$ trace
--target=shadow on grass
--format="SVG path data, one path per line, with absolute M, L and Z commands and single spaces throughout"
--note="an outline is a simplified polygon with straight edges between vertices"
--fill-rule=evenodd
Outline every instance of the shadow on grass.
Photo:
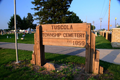
M 52 61 L 58 62 L 61 63 L 72 62 L 76 63 L 85 64 L 85 58 L 84 57 L 76 56 L 67 55 L 61 54 L 56 54 L 50 53 L 46 53 L 45 55 L 45 59 Z
M 81 53 L 87 50 L 85 48 L 81 48 L 83 49 L 77 50 L 66 54 L 69 55 L 76 55 Z
M 84 56 L 85 54 L 84 55 L 85 48 L 81 48 L 71 47 L 66 47 L 62 46 L 64 47 L 60 46 L 45 46 L 45 50 L 46 54 L 45 54 L 47 60 L 49 57 L 49 60 L 57 61 L 55 60 L 59 61 L 66 62 L 72 61 L 73 63 L 75 61 L 80 62 L 80 61 L 75 60 L 82 57 L 78 57 L 81 56 Z M 75 58 L 69 55 L 73 55 L 77 58 L 75 59 L 74 59 Z M 46 53 L 48 53 L 52 53 L 49 55 Z M 85 61 L 86 60 L 82 61 L 85 62 Z M 71 60 L 73 59 L 74 61 Z M 77 56 L 75 56 L 76 54 Z M 78 55 L 79 55 L 80 56 L 78 56 Z M 71 59 L 70 60 L 70 58 L 71 58 Z M 82 63 L 83 62 L 81 62 L 81 63 Z
M 100 60 L 100 67 L 101 65 L 104 69 L 105 70 L 106 70 L 111 66 L 115 64 L 111 63 Z

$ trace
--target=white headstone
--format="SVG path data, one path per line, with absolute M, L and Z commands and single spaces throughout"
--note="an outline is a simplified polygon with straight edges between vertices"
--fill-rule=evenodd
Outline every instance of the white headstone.
M 8 36 L 7 37 L 8 39 Z
M 17 32 L 17 39 L 19 39 L 18 34 Z
M 95 32 L 95 36 L 97 36 L 97 32 Z
M 23 38 L 25 35 L 22 35 Z
M 24 38 L 21 38 L 21 40 L 24 40 Z
M 3 32 L 1 30 L 1 35 L 3 35 Z

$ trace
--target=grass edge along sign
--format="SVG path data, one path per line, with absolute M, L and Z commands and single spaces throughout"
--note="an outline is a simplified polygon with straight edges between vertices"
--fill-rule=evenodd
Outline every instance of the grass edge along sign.
M 85 67 L 85 72 L 90 73 L 90 72 L 98 74 L 99 73 L 103 73 L 103 67 L 99 67 L 99 51 L 95 49 L 95 34 L 91 32 L 91 24 L 87 23 L 70 23 L 68 24 L 50 24 L 38 25 L 36 28 L 36 33 L 34 35 L 34 53 L 32 54 L 32 58 L 31 63 L 36 65 L 43 66 L 45 64 L 45 60 L 44 45 L 50 45 L 63 46 L 80 47 L 85 47 L 86 49 L 85 58 L 86 56 Z

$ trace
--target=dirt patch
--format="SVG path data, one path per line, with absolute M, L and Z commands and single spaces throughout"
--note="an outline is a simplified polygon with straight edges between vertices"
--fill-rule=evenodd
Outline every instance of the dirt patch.
M 54 63 L 54 65 L 56 69 L 51 71 L 47 71 L 44 67 L 40 66 L 42 67 L 36 65 L 30 64 L 30 61 L 26 60 L 22 61 L 21 60 L 19 64 L 14 63 L 16 62 L 11 62 L 6 65 L 6 67 L 12 67 L 12 69 L 10 70 L 24 67 L 28 67 L 32 70 L 37 73 L 40 73 L 45 75 L 49 75 L 53 77 L 54 78 L 61 78 L 66 77 L 64 78 L 68 77 L 71 78 L 72 76 L 73 80 L 90 80 L 88 79 L 92 80 L 96 80 L 95 79 L 99 80 L 108 79 L 113 79 L 113 74 L 108 71 L 110 70 L 106 70 L 105 69 L 104 74 L 100 75 L 102 74 L 96 74 L 98 75 L 94 74 L 91 74 L 85 73 L 85 65 L 83 64 L 79 64 L 68 62 L 70 63 Z

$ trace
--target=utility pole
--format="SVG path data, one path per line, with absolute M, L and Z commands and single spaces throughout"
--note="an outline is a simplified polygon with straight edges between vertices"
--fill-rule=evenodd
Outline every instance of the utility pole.
M 116 22 L 117 18 L 115 16 L 115 29 L 117 27 L 116 24 Z
M 109 7 L 108 18 L 108 30 L 109 32 L 110 20 L 110 8 L 111 0 L 109 0 Z
M 100 18 L 100 31 L 101 29 L 102 18 Z
M 86 24 L 87 22 L 87 15 L 86 17 Z
M 94 20 L 93 22 L 93 32 L 94 30 Z
M 16 63 L 19 63 L 18 58 L 18 51 L 17 38 L 17 34 L 16 21 L 16 0 L 14 0 L 14 22 L 15 34 L 15 43 L 16 55 Z
M 116 27 L 117 29 L 118 26 L 118 22 Z

